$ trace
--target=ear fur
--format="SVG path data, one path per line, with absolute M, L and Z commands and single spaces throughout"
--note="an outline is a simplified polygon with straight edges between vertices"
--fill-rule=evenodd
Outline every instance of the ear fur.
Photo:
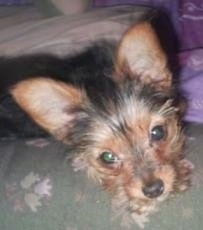
M 171 85 L 171 74 L 168 67 L 167 59 L 160 45 L 159 40 L 150 23 L 146 22 L 142 22 L 133 26 L 125 33 L 120 42 L 118 47 L 116 60 L 115 71 L 115 79 L 119 82 L 123 81 L 126 75 L 133 79 L 137 79 L 146 84 L 150 84 L 157 89 L 168 90 Z
M 67 111 L 73 107 L 82 105 L 84 96 L 80 89 L 77 89 L 70 85 L 61 82 L 46 78 L 38 77 L 39 78 L 34 78 L 20 82 L 13 87 L 10 92 L 14 99 L 19 105 L 36 123 L 59 139 L 63 139 L 67 134 L 70 127 L 75 118 L 74 113 L 70 113 Z

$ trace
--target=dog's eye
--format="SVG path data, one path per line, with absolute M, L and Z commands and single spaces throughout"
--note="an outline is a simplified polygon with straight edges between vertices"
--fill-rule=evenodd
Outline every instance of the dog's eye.
M 165 131 L 163 126 L 159 125 L 158 125 L 154 127 L 153 127 L 150 133 L 151 139 L 153 141 L 157 141 L 162 140 L 165 136 Z
M 119 160 L 119 159 L 116 155 L 111 152 L 106 151 L 104 152 L 100 155 L 100 159 L 103 163 L 108 164 L 113 164 L 118 162 Z

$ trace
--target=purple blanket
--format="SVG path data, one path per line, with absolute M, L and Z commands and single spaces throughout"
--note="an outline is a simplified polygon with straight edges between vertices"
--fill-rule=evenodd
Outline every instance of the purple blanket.
M 185 116 L 185 120 L 191 122 L 196 122 L 203 123 L 203 49 L 194 49 L 194 50 L 183 52 L 179 55 L 179 58 L 181 66 L 182 66 L 180 76 L 180 85 L 184 95 L 185 95 L 188 100 L 188 109 Z
M 203 123 L 203 0 L 179 0 L 175 1 L 167 0 L 95 0 L 94 3 L 97 6 L 107 6 L 121 4 L 136 4 L 155 7 L 166 11 L 171 18 L 177 33 L 180 43 L 180 47 L 178 55 L 180 62 L 181 67 L 180 76 L 180 87 L 184 94 L 188 100 L 188 109 L 185 116 L 185 120 L 191 122 L 196 122 Z

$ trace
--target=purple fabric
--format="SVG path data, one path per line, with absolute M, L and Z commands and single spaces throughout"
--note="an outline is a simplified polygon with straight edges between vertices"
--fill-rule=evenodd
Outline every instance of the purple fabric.
M 181 35 L 182 33 L 181 40 L 182 50 L 191 49 L 201 47 L 203 47 L 203 1 L 201 0 L 182 0 L 181 3 L 180 14 L 179 21 L 181 28 Z
M 188 108 L 186 112 L 185 119 L 186 121 L 191 122 L 196 122 L 203 123 L 203 49 L 197 49 L 190 51 L 181 53 L 179 56 L 180 63 L 182 67 L 181 69 L 180 78 L 180 87 L 188 102 Z

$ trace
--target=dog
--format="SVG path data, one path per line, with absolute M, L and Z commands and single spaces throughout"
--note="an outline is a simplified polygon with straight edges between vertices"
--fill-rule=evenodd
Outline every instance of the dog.
M 149 22 L 139 22 L 125 32 L 118 44 L 112 41 L 101 41 L 96 43 L 77 54 L 66 57 L 60 57 L 45 54 L 16 57 L 4 57 L 0 58 L 1 88 L 1 107 L 7 112 L 0 112 L 1 127 L 0 136 L 19 137 L 42 135 L 48 133 L 69 146 L 74 155 L 73 166 L 75 171 L 84 170 L 107 191 L 112 195 L 111 203 L 115 212 L 128 213 L 135 222 L 142 228 L 148 219 L 148 215 L 155 212 L 157 205 L 175 192 L 185 191 L 190 186 L 190 177 L 192 170 L 191 163 L 185 158 L 184 151 L 185 138 L 181 123 L 182 113 L 181 101 L 177 99 L 172 82 L 172 74 L 168 65 L 168 59 L 161 46 L 158 36 Z M 36 128 L 36 123 L 40 128 Z

